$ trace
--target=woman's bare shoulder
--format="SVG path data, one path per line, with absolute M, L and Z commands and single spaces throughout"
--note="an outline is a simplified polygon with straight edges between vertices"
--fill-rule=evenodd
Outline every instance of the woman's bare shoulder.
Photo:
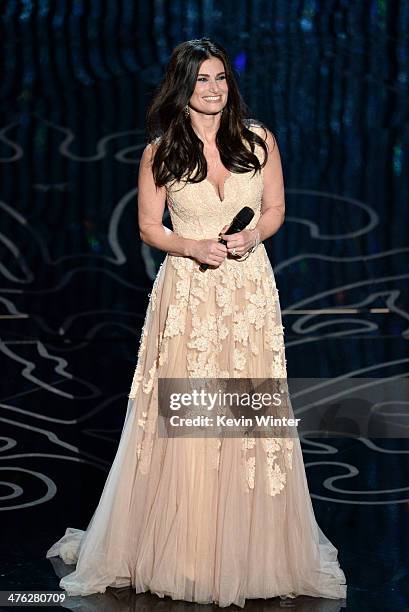
M 157 150 L 161 140 L 160 136 L 150 140 L 146 143 L 142 153 L 141 160 L 144 163 L 152 164 Z

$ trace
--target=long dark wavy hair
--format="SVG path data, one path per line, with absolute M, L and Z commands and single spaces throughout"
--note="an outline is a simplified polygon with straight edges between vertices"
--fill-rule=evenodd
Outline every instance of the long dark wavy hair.
M 220 125 L 216 137 L 216 142 L 223 165 L 231 172 L 242 173 L 254 170 L 254 174 L 264 166 L 267 160 L 268 148 L 264 140 L 249 128 L 250 123 L 265 127 L 259 122 L 246 118 L 248 109 L 240 94 L 229 58 L 225 50 L 218 44 L 206 37 L 183 42 L 175 48 L 168 63 L 164 77 L 156 91 L 147 113 L 147 129 L 150 142 L 157 144 L 152 165 L 152 170 L 156 186 L 161 187 L 171 181 L 182 179 L 194 183 L 204 180 L 207 174 L 207 164 L 203 151 L 203 142 L 194 131 L 189 118 L 185 116 L 184 109 L 188 104 L 196 86 L 197 76 L 202 62 L 211 57 L 219 58 L 224 65 L 228 90 L 228 101 L 221 115 Z M 254 151 L 256 143 L 264 149 L 265 156 L 261 165 Z M 250 149 L 245 146 L 243 140 L 248 142 Z M 191 176 L 196 167 L 196 173 Z

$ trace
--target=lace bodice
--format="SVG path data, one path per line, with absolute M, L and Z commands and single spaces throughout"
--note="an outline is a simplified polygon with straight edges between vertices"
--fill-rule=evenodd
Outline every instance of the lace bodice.
M 255 227 L 260 217 L 263 188 L 263 169 L 255 174 L 251 171 L 243 174 L 231 173 L 224 183 L 224 199 L 221 201 L 214 185 L 207 179 L 199 183 L 187 183 L 183 181 L 178 181 L 171 183 L 167 186 L 167 201 L 174 232 L 186 238 L 198 239 L 211 238 L 216 238 L 224 225 L 230 224 L 236 214 L 245 206 L 249 206 L 255 211 L 255 215 L 248 227 L 250 229 Z M 255 152 L 261 163 L 264 158 L 262 147 L 255 145 Z M 258 126 L 251 125 L 250 129 L 263 137 L 264 130 Z

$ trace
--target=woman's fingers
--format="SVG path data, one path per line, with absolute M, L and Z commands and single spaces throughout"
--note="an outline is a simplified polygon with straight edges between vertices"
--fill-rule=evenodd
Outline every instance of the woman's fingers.
M 219 236 L 225 232 L 229 227 L 229 225 L 225 225 L 222 229 L 219 234 Z

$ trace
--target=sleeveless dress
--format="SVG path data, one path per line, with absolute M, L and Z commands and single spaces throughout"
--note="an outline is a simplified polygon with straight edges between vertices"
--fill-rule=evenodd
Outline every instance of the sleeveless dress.
M 46 557 L 60 556 L 66 564 L 76 564 L 75 570 L 61 579 L 60 585 L 70 596 L 105 592 L 106 587 L 131 587 L 138 593 L 149 591 L 159 596 L 199 603 L 217 603 L 221 608 L 233 603 L 243 608 L 247 598 L 295 597 L 300 594 L 341 600 L 346 597 L 345 577 L 337 559 L 337 551 L 316 523 L 309 493 L 299 438 L 260 437 L 166 438 L 155 435 L 158 412 L 158 378 L 286 378 L 286 361 L 278 291 L 265 247 L 262 243 L 244 262 L 227 257 L 219 268 L 201 272 L 196 260 L 167 254 L 155 278 L 142 331 L 138 356 L 118 449 L 99 502 L 86 530 L 71 528 L 47 551 Z M 213 184 L 206 179 L 199 183 L 171 183 L 167 188 L 167 201 L 174 232 L 191 239 L 215 238 L 244 205 L 256 212 L 249 227 L 256 227 L 261 211 L 264 169 L 259 173 L 230 174 L 224 185 L 224 200 L 220 199 Z M 263 150 L 256 144 L 255 154 L 263 161 Z M 253 124 L 251 128 L 263 137 L 263 128 Z M 280 163 L 276 180 L 282 180 Z

